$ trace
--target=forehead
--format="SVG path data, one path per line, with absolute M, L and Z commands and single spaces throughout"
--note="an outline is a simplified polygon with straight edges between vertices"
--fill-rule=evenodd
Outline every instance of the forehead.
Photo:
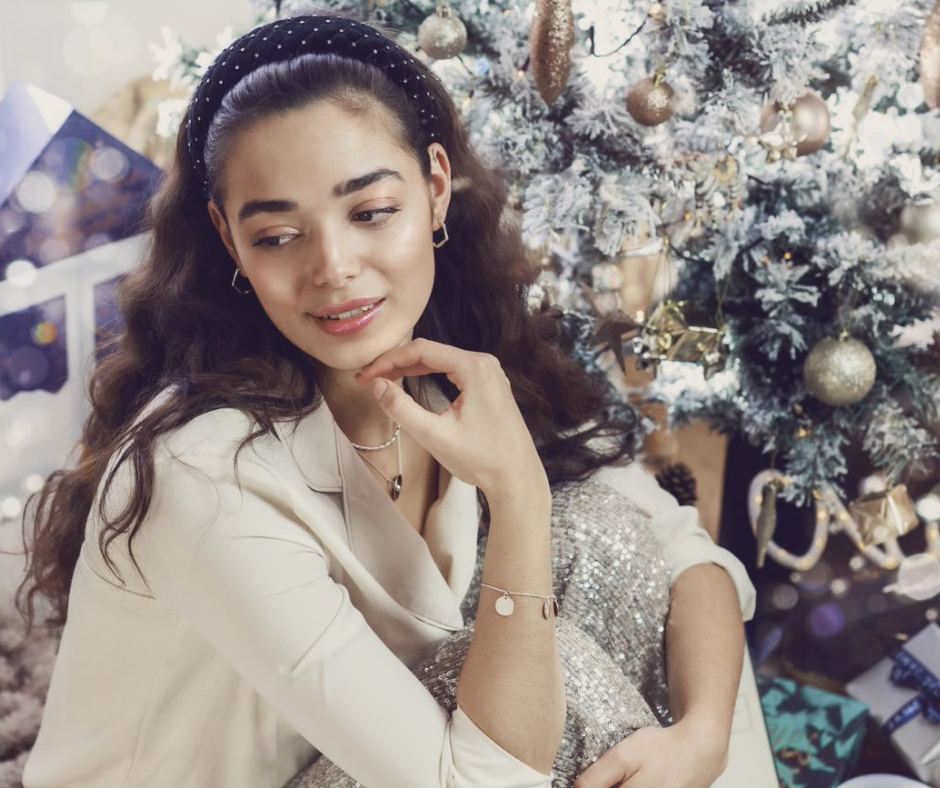
M 226 165 L 228 197 L 235 199 L 266 195 L 291 196 L 312 189 L 328 197 L 335 184 L 343 179 L 379 166 L 390 167 L 408 175 L 409 163 L 417 170 L 416 164 L 391 133 L 384 113 L 377 109 L 367 113 L 354 115 L 332 102 L 320 101 L 287 113 L 267 117 L 235 135 Z

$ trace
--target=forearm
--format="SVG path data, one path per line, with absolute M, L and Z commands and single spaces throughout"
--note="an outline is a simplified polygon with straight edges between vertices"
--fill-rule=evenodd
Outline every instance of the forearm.
M 677 723 L 694 724 L 722 754 L 726 752 L 743 662 L 744 646 L 744 631 L 737 592 L 727 573 L 716 564 L 698 564 L 687 569 L 676 579 L 671 592 L 671 605 L 666 627 L 666 658 L 671 712 Z
M 457 702 L 479 728 L 511 754 L 544 774 L 550 772 L 563 735 L 565 716 L 565 685 L 556 638 L 556 618 L 544 619 L 541 599 L 513 595 L 514 611 L 509 617 L 499 615 L 493 606 L 501 593 L 483 586 L 473 635 L 457 685 Z M 483 570 L 483 581 L 499 588 L 546 596 L 552 594 L 551 547 L 551 494 L 541 465 L 528 479 L 520 473 L 513 480 L 514 488 L 487 496 L 491 517 Z

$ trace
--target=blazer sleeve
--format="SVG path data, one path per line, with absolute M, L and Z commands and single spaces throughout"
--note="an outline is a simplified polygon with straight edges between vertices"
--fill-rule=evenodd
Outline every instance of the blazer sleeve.
M 674 583 L 681 573 L 691 566 L 703 563 L 713 563 L 722 567 L 729 575 L 737 592 L 743 620 L 747 621 L 753 618 L 756 604 L 756 591 L 741 561 L 729 551 L 715 544 L 708 532 L 700 525 L 698 511 L 694 506 L 680 506 L 675 498 L 661 487 L 654 476 L 645 469 L 638 459 L 626 466 L 604 466 L 596 472 L 595 479 L 612 487 L 633 502 L 650 517 L 649 525 L 662 548 Z
M 269 469 L 245 455 L 238 459 L 239 488 L 232 466 L 232 455 L 163 458 L 156 463 L 154 495 L 147 519 L 134 542 L 134 551 L 154 596 L 175 611 L 204 637 L 278 713 L 318 750 L 363 785 L 376 788 L 468 788 L 486 785 L 495 788 L 551 788 L 551 779 L 510 754 L 487 736 L 459 706 L 451 716 L 374 632 L 350 599 L 347 589 L 329 577 L 329 559 L 309 529 L 294 517 L 287 490 Z

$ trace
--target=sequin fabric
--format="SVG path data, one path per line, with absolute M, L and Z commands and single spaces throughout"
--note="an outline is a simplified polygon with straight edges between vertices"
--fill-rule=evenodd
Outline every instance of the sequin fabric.
M 553 489 L 552 538 L 553 590 L 558 599 L 557 640 L 566 683 L 567 712 L 564 735 L 552 772 L 552 788 L 570 788 L 581 773 L 606 752 L 640 727 L 671 725 L 665 676 L 665 625 L 669 607 L 669 571 L 656 538 L 649 529 L 646 515 L 627 499 L 605 484 L 589 480 L 560 484 Z M 411 669 L 431 694 L 450 713 L 456 708 L 456 686 L 474 628 L 488 534 L 481 530 L 474 576 L 461 606 L 467 626 L 444 639 L 434 652 Z M 288 784 L 287 788 L 365 788 L 323 755 Z

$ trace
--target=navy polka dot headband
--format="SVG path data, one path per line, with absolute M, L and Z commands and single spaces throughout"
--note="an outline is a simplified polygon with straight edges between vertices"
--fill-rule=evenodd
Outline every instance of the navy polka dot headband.
M 214 115 L 228 91 L 244 77 L 259 67 L 268 63 L 288 60 L 303 54 L 331 53 L 369 63 L 378 67 L 394 82 L 400 86 L 415 106 L 428 144 L 442 140 L 438 128 L 441 113 L 426 82 L 437 77 L 419 70 L 414 57 L 406 50 L 370 26 L 350 19 L 308 15 L 279 20 L 256 28 L 225 48 L 206 71 L 190 102 L 186 124 L 189 154 L 206 196 L 210 196 L 204 158 L 204 144 Z

